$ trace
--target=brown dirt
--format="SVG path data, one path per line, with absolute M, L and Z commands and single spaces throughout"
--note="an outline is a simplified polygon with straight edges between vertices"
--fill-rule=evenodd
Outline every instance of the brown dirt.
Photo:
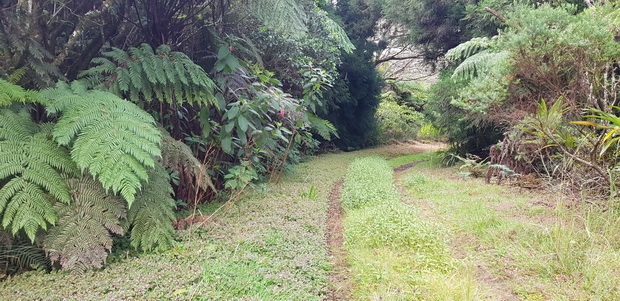
M 351 300 L 351 290 L 353 285 L 353 281 L 350 276 L 349 266 L 346 261 L 346 251 L 343 246 L 344 242 L 343 225 L 344 211 L 340 202 L 340 191 L 343 185 L 344 181 L 342 180 L 336 183 L 330 194 L 328 211 L 327 232 L 327 242 L 329 246 L 329 255 L 333 270 L 329 277 L 331 285 L 328 295 L 324 300 Z
M 414 162 L 399 166 L 399 167 L 394 168 L 394 172 L 400 172 L 408 169 L 413 167 L 418 164 L 429 161 L 427 160 L 420 160 L 422 161 L 418 161 Z
M 446 147 L 446 143 L 436 142 L 428 143 L 416 142 L 414 141 L 405 143 L 393 144 L 379 148 L 382 155 L 385 155 L 389 158 L 393 158 L 401 156 L 414 154 L 419 153 L 437 151 L 441 149 Z

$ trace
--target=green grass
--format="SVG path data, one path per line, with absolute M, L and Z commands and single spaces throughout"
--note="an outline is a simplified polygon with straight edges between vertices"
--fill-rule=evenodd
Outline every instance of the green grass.
M 620 273 L 620 225 L 618 212 L 603 210 L 593 205 L 564 206 L 565 201 L 561 196 L 536 192 L 518 191 L 504 186 L 488 185 L 477 179 L 460 179 L 454 175 L 455 169 L 431 169 L 420 166 L 406 172 L 402 181 L 415 205 L 426 207 L 428 216 L 448 229 L 452 234 L 451 239 L 455 241 L 460 237 L 469 237 L 458 246 L 465 252 L 475 266 L 481 263 L 489 267 L 491 271 L 505 286 L 502 290 L 508 290 L 523 300 L 620 300 Z M 493 283 L 481 283 L 483 289 L 493 287 Z M 548 206 L 536 206 L 541 200 Z M 475 269 L 474 265 L 467 269 Z
M 252 192 L 228 210 L 225 215 L 222 209 L 215 220 L 206 224 L 203 228 L 179 233 L 179 247 L 160 254 L 127 254 L 127 258 L 118 258 L 102 271 L 94 271 L 79 275 L 62 272 L 45 273 L 41 272 L 29 272 L 0 283 L 0 299 L 15 300 L 111 300 L 202 300 L 320 300 L 325 296 L 329 286 L 328 275 L 331 269 L 327 256 L 327 246 L 325 240 L 328 197 L 333 185 L 345 175 L 348 165 L 362 152 L 322 156 L 312 161 L 297 166 L 292 173 L 284 175 L 279 185 L 268 185 L 264 192 Z M 219 205 L 215 204 L 203 209 L 208 213 Z
M 399 199 L 398 192 L 395 190 L 393 182 L 393 172 L 385 160 L 379 157 L 368 157 L 355 160 L 348 169 L 344 185 L 341 194 L 342 206 L 347 210 L 395 202 Z
M 423 153 L 402 156 L 389 160 L 389 167 L 395 168 L 407 164 L 422 161 L 430 161 L 424 163 L 434 165 L 439 165 L 442 159 L 442 154 L 437 152 L 427 152 Z
M 343 192 L 355 191 L 356 194 L 342 193 L 343 204 L 363 204 L 359 206 L 345 206 L 346 212 L 344 230 L 349 263 L 356 283 L 353 293 L 354 299 L 365 300 L 414 300 L 418 299 L 433 300 L 475 300 L 478 295 L 472 274 L 465 270 L 465 266 L 451 257 L 446 242 L 445 234 L 437 225 L 422 220 L 415 208 L 402 203 L 400 195 L 394 188 L 392 168 L 392 163 L 375 157 L 357 159 L 349 168 Z M 410 156 L 396 159 L 399 165 L 422 160 L 430 157 L 429 153 L 418 156 Z M 380 195 L 381 199 L 367 198 L 371 196 Z

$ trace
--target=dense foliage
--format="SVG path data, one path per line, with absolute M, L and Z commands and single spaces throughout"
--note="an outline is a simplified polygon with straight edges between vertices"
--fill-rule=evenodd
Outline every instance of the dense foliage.
M 17 271 L 29 265 L 35 267 L 32 258 L 39 259 L 41 254 L 22 247 L 27 240 L 34 250 L 44 250 L 57 267 L 79 271 L 102 267 L 114 243 L 129 239 L 131 247 L 147 251 L 168 249 L 175 245 L 173 224 L 180 227 L 174 210 L 236 195 L 253 180 L 278 181 L 284 170 L 318 148 L 317 135 L 323 142 L 338 137 L 352 141 L 373 139 L 365 130 L 347 131 L 346 126 L 356 127 L 357 122 L 334 123 L 319 117 L 332 115 L 334 100 L 324 94 L 344 76 L 340 70 L 343 55 L 351 55 L 355 48 L 342 27 L 329 12 L 331 5 L 307 0 L 283 0 L 232 2 L 208 1 L 106 1 L 35 1 L 5 1 L 0 4 L 0 158 L 0 234 L 10 248 L 2 252 L 21 252 L 24 258 L 9 262 L 14 268 L 1 268 L 0 273 Z M 368 98 L 371 104 L 360 108 L 368 118 L 364 123 L 372 124 L 378 79 L 354 78 L 365 76 L 366 68 L 348 76 L 349 81 L 374 87 L 363 95 L 353 96 L 347 87 L 343 91 L 354 107 Z M 50 267 L 45 260 L 39 260 L 40 267 Z M 362 141 L 356 147 L 371 144 Z

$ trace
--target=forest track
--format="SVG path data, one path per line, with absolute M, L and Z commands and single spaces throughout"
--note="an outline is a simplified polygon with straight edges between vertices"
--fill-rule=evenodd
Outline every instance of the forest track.
M 327 228 L 327 241 L 329 248 L 328 253 L 333 269 L 329 276 L 330 280 L 330 288 L 329 293 L 325 300 L 350 300 L 353 283 L 350 273 L 348 264 L 346 260 L 347 253 L 344 247 L 343 218 L 345 214 L 340 201 L 340 191 L 344 184 L 344 180 L 340 180 L 334 186 L 329 197 Z

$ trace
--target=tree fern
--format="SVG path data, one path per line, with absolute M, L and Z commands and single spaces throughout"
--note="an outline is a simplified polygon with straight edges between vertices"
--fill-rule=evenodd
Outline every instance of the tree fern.
M 159 164 L 153 170 L 149 172 L 151 178 L 142 191 L 136 198 L 134 205 L 130 208 L 127 215 L 131 234 L 132 246 L 136 248 L 140 248 L 147 251 L 156 250 L 160 251 L 170 248 L 174 243 L 173 238 L 174 230 L 172 224 L 175 218 L 173 210 L 175 207 L 175 202 L 171 196 L 173 190 L 169 182 L 169 176 L 166 170 Z
M 11 59 L 0 60 L 0 73 L 4 76 L 19 75 L 17 74 L 6 74 L 5 72 L 11 73 L 11 72 L 26 73 L 20 78 L 19 83 L 40 88 L 48 87 L 58 80 L 64 78 L 58 68 L 49 63 L 54 56 L 42 45 L 33 38 L 16 34 L 19 30 L 14 29 L 20 24 L 12 23 L 15 21 L 10 18 L 4 18 L 3 21 L 9 21 L 3 24 L 4 30 L 0 30 L 0 56 Z
M 34 102 L 36 98 L 36 93 L 25 90 L 19 86 L 6 81 L 0 78 L 0 107 L 4 107 L 9 106 L 17 102 L 22 103 Z
M 214 91 L 216 87 L 214 83 L 203 69 L 192 61 L 188 56 L 180 52 L 172 52 L 168 45 L 160 45 L 155 52 L 148 44 L 143 44 L 139 48 L 131 47 L 128 52 L 113 47 L 111 51 L 103 52 L 104 58 L 96 58 L 92 61 L 96 66 L 85 71 L 80 74 L 89 87 L 101 87 L 119 96 L 126 97 L 136 104 L 145 100 L 149 102 L 156 100 L 172 104 L 181 104 L 185 102 L 203 104 L 214 104 Z
M 122 202 L 106 193 L 99 182 L 86 175 L 79 178 L 66 179 L 74 202 L 70 204 L 60 204 L 56 206 L 59 212 L 59 219 L 57 225 L 51 229 L 44 239 L 45 249 L 52 261 L 59 262 L 63 269 L 75 271 L 82 271 L 92 268 L 102 268 L 113 243 L 111 234 L 121 235 L 124 231 L 120 224 L 120 220 L 126 218 L 126 211 Z
M 54 126 L 53 137 L 60 145 L 72 145 L 71 157 L 82 171 L 87 170 L 102 183 L 103 187 L 107 190 L 111 189 L 115 193 L 120 193 L 131 206 L 138 191 L 142 186 L 141 182 L 148 180 L 147 168 L 152 168 L 155 164 L 154 157 L 160 157 L 160 133 L 154 125 L 155 121 L 150 115 L 133 104 L 107 92 L 88 90 L 80 83 L 75 81 L 70 87 L 64 83 L 59 83 L 56 88 L 41 92 L 41 96 L 49 101 L 47 108 L 48 114 L 56 114 L 61 113 L 58 123 Z
M 49 268 L 50 261 L 46 256 L 44 251 L 27 240 L 18 238 L 13 238 L 13 236 L 6 232 L 0 231 L 0 271 L 3 271 L 9 275 L 20 271 L 35 268 Z
M 454 71 L 452 77 L 461 77 L 467 79 L 471 79 L 480 75 L 486 72 L 497 71 L 499 67 L 507 61 L 509 56 L 509 51 L 495 52 L 482 51 L 473 55 L 464 60 Z
M 286 33 L 295 36 L 301 36 L 307 33 L 308 29 L 306 25 L 308 18 L 303 6 L 298 0 L 251 0 L 248 7 L 250 13 L 268 27 L 276 31 Z
M 55 202 L 68 203 L 72 200 L 60 173 L 74 173 L 76 169 L 74 164 L 65 148 L 61 147 L 52 140 L 50 124 L 38 125 L 33 123 L 27 112 L 17 113 L 4 108 L 0 113 L 0 183 L 5 183 L 0 189 L 0 216 L 3 228 L 10 230 L 14 236 L 19 230 L 23 230 L 33 242 L 38 229 L 47 229 L 48 224 L 54 224 L 58 218 L 52 206 Z
M 355 48 L 344 29 L 338 24 L 328 16 L 328 14 L 324 11 L 320 10 L 316 12 L 316 13 L 320 19 L 323 26 L 329 33 L 329 38 L 338 45 L 339 48 L 348 53 L 351 53 Z
M 311 129 L 318 134 L 325 140 L 331 140 L 331 136 L 339 137 L 337 130 L 333 124 L 327 120 L 323 119 L 311 114 L 308 114 L 308 120 L 310 124 Z
M 460 44 L 454 48 L 449 50 L 445 56 L 447 60 L 453 61 L 457 61 L 467 59 L 473 55 L 485 50 L 493 46 L 496 40 L 495 38 L 491 39 L 484 37 L 477 37 L 465 42 Z
M 162 154 L 162 164 L 164 168 L 169 168 L 182 175 L 184 179 L 193 180 L 193 183 L 183 183 L 184 186 L 192 187 L 193 184 L 204 190 L 210 188 L 215 191 L 215 187 L 212 182 L 207 168 L 194 156 L 192 151 L 186 144 L 171 137 L 165 130 L 161 129 L 162 133 L 162 144 L 161 148 Z

